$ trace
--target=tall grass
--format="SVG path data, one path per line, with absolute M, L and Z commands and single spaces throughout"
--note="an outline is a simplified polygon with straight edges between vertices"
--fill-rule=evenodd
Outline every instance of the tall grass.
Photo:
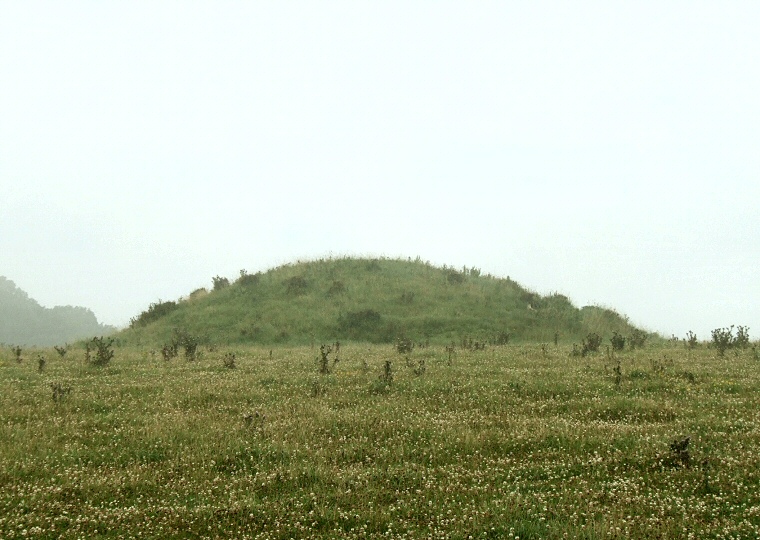
M 611 538 L 756 538 L 760 532 L 760 437 L 757 427 L 760 390 L 758 363 L 749 350 L 718 357 L 714 350 L 664 347 L 570 358 L 569 347 L 509 346 L 473 351 L 458 348 L 450 359 L 444 347 L 415 348 L 408 363 L 392 347 L 344 342 L 329 376 L 319 374 L 318 352 L 307 347 L 271 349 L 243 346 L 203 350 L 196 361 L 162 360 L 155 350 L 118 347 L 113 362 L 101 369 L 83 363 L 83 351 L 73 348 L 64 359 L 52 354 L 42 373 L 30 362 L 16 363 L 8 349 L 0 352 L 0 538 L 170 538 Z M 690 468 L 672 457 L 671 443 L 689 436 Z M 376 391 L 387 360 L 393 364 L 393 380 Z M 236 369 L 226 369 L 223 358 L 234 352 Z M 612 361 L 621 365 L 621 381 L 616 384 Z M 414 370 L 424 358 L 425 373 Z M 56 394 L 53 385 L 71 390 Z

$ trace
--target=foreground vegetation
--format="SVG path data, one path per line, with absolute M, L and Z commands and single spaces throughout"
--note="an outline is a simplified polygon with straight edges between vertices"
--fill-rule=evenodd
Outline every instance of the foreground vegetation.
M 598 353 L 572 357 L 570 347 L 547 345 L 511 345 L 480 350 L 437 347 L 417 348 L 402 354 L 394 347 L 352 343 L 323 348 L 199 348 L 190 362 L 180 355 L 166 362 L 158 350 L 119 347 L 103 366 L 84 362 L 84 350 L 25 352 L 20 361 L 7 349 L 0 352 L 0 538 L 590 538 L 757 538 L 760 533 L 760 363 L 755 348 L 730 349 L 722 355 L 700 344 L 689 350 L 681 343 L 618 351 L 603 346 Z

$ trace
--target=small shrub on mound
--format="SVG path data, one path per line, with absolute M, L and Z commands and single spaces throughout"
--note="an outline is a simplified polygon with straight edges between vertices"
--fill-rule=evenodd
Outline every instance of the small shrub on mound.
M 225 277 L 216 276 L 212 278 L 213 286 L 213 290 L 216 291 L 223 289 L 229 286 L 229 279 Z
M 306 293 L 308 289 L 308 282 L 304 277 L 300 276 L 295 276 L 286 280 L 285 283 L 287 294 L 293 296 L 298 296 L 302 295 Z
M 178 304 L 173 301 L 162 302 L 160 299 L 157 303 L 151 303 L 148 309 L 144 311 L 137 317 L 130 320 L 130 328 L 143 327 L 167 315 L 178 308 Z
M 252 274 L 248 274 L 245 270 L 241 270 L 239 279 L 237 280 L 237 284 L 244 287 L 248 287 L 253 286 L 259 283 L 261 275 L 260 273 Z

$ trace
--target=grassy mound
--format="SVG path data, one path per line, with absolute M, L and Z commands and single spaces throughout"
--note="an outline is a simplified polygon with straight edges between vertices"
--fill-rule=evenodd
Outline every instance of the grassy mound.
M 512 280 L 483 275 L 476 269 L 439 268 L 419 260 L 365 259 L 344 258 L 287 264 L 263 273 L 245 274 L 231 284 L 226 278 L 214 278 L 214 290 L 199 289 L 182 300 L 153 304 L 132 321 L 130 328 L 119 334 L 120 341 L 127 344 L 159 344 L 170 340 L 176 332 L 194 336 L 206 343 L 302 344 L 339 340 L 387 343 L 403 336 L 419 342 L 447 343 L 470 339 L 502 344 L 505 340 L 523 342 L 551 342 L 557 337 L 562 342 L 579 341 L 592 331 L 606 339 L 616 332 L 627 336 L 635 329 L 622 317 L 613 311 L 597 307 L 576 308 L 565 296 L 558 294 L 542 296 L 523 287 Z

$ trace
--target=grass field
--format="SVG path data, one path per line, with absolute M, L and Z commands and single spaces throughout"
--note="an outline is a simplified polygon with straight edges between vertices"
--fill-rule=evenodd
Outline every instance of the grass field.
M 319 374 L 318 348 L 248 348 L 204 350 L 197 360 L 163 360 L 160 353 L 134 348 L 119 348 L 108 367 L 85 365 L 81 349 L 60 358 L 52 351 L 26 351 L 20 364 L 7 349 L 0 352 L 0 538 L 748 538 L 760 538 L 760 361 L 752 348 L 718 357 L 713 349 L 665 345 L 620 353 L 571 358 L 568 347 L 512 345 L 477 351 L 457 349 L 451 357 L 443 348 L 414 349 L 407 360 L 390 346 L 344 344 L 328 375 Z M 392 382 L 381 381 L 386 360 L 391 360 Z M 688 447 L 673 451 L 671 443 L 690 437 Z M 38 370 L 37 353 L 46 354 L 45 368 Z

